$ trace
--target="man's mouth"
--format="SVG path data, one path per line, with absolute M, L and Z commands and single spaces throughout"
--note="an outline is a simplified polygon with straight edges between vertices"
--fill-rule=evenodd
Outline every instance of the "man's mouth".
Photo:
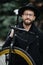
M 29 19 L 24 19 L 27 20 L 32 21 Z

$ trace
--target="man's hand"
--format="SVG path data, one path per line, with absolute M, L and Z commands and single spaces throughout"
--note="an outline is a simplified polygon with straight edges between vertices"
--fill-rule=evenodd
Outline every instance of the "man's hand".
M 12 38 L 13 38 L 14 33 L 14 29 L 11 29 L 11 32 L 9 36 Z

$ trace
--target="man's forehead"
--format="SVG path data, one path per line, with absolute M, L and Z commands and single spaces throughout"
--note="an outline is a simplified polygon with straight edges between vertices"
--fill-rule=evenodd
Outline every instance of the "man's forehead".
M 29 13 L 27 12 L 31 13 L 34 13 L 34 11 L 27 9 L 29 10 L 26 10 L 22 13 Z

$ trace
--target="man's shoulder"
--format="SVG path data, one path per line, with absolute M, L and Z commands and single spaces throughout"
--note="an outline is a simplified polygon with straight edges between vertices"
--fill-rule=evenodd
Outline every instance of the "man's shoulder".
M 39 28 L 38 27 L 38 32 L 43 35 L 43 31 Z
M 43 40 L 43 31 L 40 29 L 38 29 L 38 31 L 40 38 L 42 38 Z
M 34 24 L 34 29 L 36 33 L 40 36 L 43 36 L 43 31 L 35 25 Z

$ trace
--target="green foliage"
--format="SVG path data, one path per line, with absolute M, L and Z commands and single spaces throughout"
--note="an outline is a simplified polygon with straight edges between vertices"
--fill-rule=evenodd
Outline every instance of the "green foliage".
M 15 25 L 16 24 L 16 20 L 17 16 L 6 16 L 8 17 L 3 16 L 0 20 L 0 39 L 6 40 L 5 39 L 7 35 L 9 30 L 10 30 L 9 25 Z M 3 18 L 3 22 L 2 20 Z
M 7 35 L 9 31 L 10 30 L 9 25 L 15 25 L 16 23 L 17 17 L 14 12 L 14 8 L 15 9 L 19 7 L 19 4 L 16 3 L 12 1 L 13 2 L 8 3 L 10 2 L 8 2 L 1 4 L 0 5 L 0 39 L 5 40 Z

